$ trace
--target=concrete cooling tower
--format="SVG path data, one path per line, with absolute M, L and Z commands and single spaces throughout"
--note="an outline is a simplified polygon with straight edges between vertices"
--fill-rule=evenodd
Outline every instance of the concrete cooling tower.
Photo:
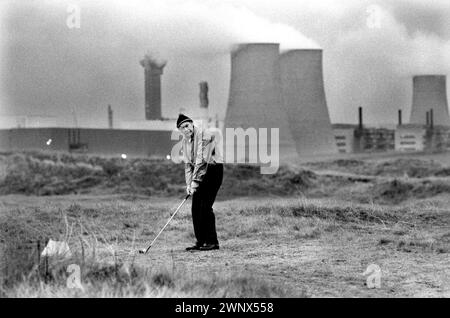
M 226 128 L 267 128 L 267 138 L 270 142 L 270 128 L 279 128 L 279 146 L 280 162 L 289 157 L 297 157 L 294 141 L 290 132 L 286 113 L 282 110 L 278 62 L 279 54 L 279 44 L 271 43 L 251 43 L 249 44 L 241 44 L 231 54 L 231 66 L 230 87 L 228 105 L 224 126 L 224 137 Z M 230 144 L 227 140 L 226 146 Z M 270 144 L 268 148 L 270 151 Z
M 326 101 L 322 71 L 322 50 L 312 49 L 306 49 L 304 50 L 291 50 L 281 55 L 279 61 L 280 65 L 281 87 L 283 105 L 288 115 L 289 126 L 295 142 L 299 155 L 316 155 L 337 153 L 337 148 L 335 142 Z
M 413 77 L 413 99 L 410 119 L 410 123 L 426 125 L 427 113 L 432 110 L 434 125 L 450 126 L 450 120 L 446 92 L 446 77 L 443 75 L 422 75 Z

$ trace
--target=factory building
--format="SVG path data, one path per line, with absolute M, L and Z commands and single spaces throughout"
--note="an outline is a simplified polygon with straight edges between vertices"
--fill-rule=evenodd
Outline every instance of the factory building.
M 351 153 L 355 152 L 356 145 L 355 144 L 355 131 L 358 126 L 351 124 L 333 124 L 332 129 L 335 142 L 337 148 L 339 153 Z
M 413 98 L 409 125 L 403 125 L 399 124 L 396 130 L 395 147 L 396 151 L 445 151 L 450 150 L 450 121 L 446 89 L 446 76 L 442 75 L 419 75 L 413 77 Z
M 395 147 L 396 151 L 404 152 L 413 151 L 431 151 L 433 152 L 450 151 L 450 127 L 440 126 L 431 128 L 424 125 L 412 124 L 408 124 L 397 128 L 395 135 Z
M 380 152 L 393 151 L 395 148 L 395 129 L 383 127 L 369 127 L 363 124 L 363 111 L 362 107 L 358 107 L 358 125 L 350 124 L 333 124 L 332 126 L 335 142 L 339 153 L 350 153 L 373 152 Z
M 450 121 L 446 90 L 446 77 L 442 75 L 421 75 L 412 77 L 413 98 L 409 123 L 403 124 L 400 109 L 397 127 L 370 127 L 363 124 L 363 108 L 358 108 L 358 124 L 331 124 L 324 88 L 322 64 L 322 50 L 291 50 L 280 54 L 279 43 L 248 43 L 238 45 L 231 53 L 231 68 L 228 106 L 223 124 L 211 119 L 209 113 L 208 84 L 205 80 L 199 83 L 199 98 L 200 118 L 194 118 L 194 123 L 220 128 L 224 139 L 222 153 L 226 162 L 251 163 L 254 158 L 250 150 L 256 150 L 256 163 L 261 163 L 261 149 L 273 156 L 273 146 L 279 150 L 280 163 L 285 163 L 302 156 L 316 156 L 343 153 L 377 152 L 444 151 L 450 150 Z M 57 118 L 44 117 L 16 118 L 13 126 L 7 126 L 0 120 L 5 129 L 0 129 L 0 151 L 38 149 L 79 152 L 116 156 L 120 155 L 166 157 L 171 154 L 172 146 L 179 141 L 170 139 L 176 125 L 176 119 L 163 118 L 161 108 L 161 78 L 166 62 L 156 61 L 147 54 L 140 62 L 144 69 L 145 120 L 124 122 L 114 120 L 112 107 L 108 105 L 102 129 L 99 123 L 82 127 L 64 122 L 58 122 Z M 244 131 L 244 152 L 237 151 L 238 135 L 232 135 L 233 143 L 227 140 L 227 128 Z M 277 139 L 273 139 L 272 129 L 278 129 Z M 252 139 L 251 128 L 257 135 Z M 266 132 L 264 140 L 261 133 L 265 128 Z
M 396 130 L 395 135 L 395 149 L 400 152 L 405 152 L 424 151 L 426 142 L 426 134 L 427 130 L 424 125 L 416 124 L 406 124 L 404 125 L 399 125 Z
M 445 76 L 439 75 L 413 76 L 413 100 L 411 109 L 410 122 L 406 124 L 402 123 L 402 113 L 400 109 L 398 112 L 398 124 L 395 129 L 385 127 L 379 128 L 369 127 L 363 126 L 363 116 L 362 107 L 359 107 L 359 114 L 358 125 L 342 124 L 333 124 L 333 132 L 339 153 L 357 152 L 396 151 L 400 152 L 441 151 L 446 151 L 450 150 L 450 123 L 448 106 L 446 94 L 446 80 Z
M 62 128 L 15 128 L 0 130 L 0 149 L 4 151 L 25 150 L 39 150 L 64 151 L 93 154 L 99 154 L 108 156 L 147 157 L 159 157 L 164 158 L 171 154 L 171 150 L 176 141 L 171 141 L 171 131 L 128 130 L 116 129 Z

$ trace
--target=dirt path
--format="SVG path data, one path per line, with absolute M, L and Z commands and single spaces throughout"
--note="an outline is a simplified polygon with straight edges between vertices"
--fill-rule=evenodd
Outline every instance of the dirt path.
M 343 241 L 315 240 L 304 242 L 289 242 L 281 241 L 276 243 L 256 240 L 252 241 L 235 239 L 222 242 L 222 250 L 209 252 L 183 252 L 186 244 L 180 243 L 167 247 L 163 242 L 148 255 L 140 257 L 136 260 L 137 264 L 154 268 L 187 272 L 195 277 L 207 274 L 223 275 L 236 274 L 253 275 L 283 286 L 289 289 L 294 297 L 305 295 L 315 297 L 450 297 L 450 261 L 447 255 L 428 255 L 412 254 L 380 249 L 375 242 L 367 242 L 361 241 L 343 246 Z M 369 264 L 377 264 L 382 269 L 381 289 L 370 289 L 365 285 L 367 276 L 362 274 Z

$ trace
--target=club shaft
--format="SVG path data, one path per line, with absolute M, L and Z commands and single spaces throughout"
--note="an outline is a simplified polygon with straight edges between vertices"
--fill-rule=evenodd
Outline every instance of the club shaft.
M 181 203 L 176 210 L 172 215 L 164 226 L 153 240 L 146 250 L 145 253 L 149 252 L 147 251 L 149 250 L 160 235 L 171 221 L 176 214 L 186 201 L 188 199 L 189 195 L 181 202 Z

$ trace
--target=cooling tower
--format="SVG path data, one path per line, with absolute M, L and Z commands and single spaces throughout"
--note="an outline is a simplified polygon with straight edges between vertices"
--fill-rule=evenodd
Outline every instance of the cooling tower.
M 280 161 L 297 156 L 293 139 L 289 129 L 286 113 L 283 111 L 280 98 L 280 86 L 278 61 L 279 55 L 279 44 L 271 43 L 251 43 L 249 44 L 241 44 L 231 54 L 231 66 L 230 87 L 228 105 L 224 126 L 224 133 L 226 128 L 241 128 L 245 129 L 254 127 L 257 131 L 260 128 L 267 128 L 267 140 L 269 141 L 268 150 L 271 146 L 270 139 L 270 128 L 279 128 L 279 149 Z
M 427 112 L 433 109 L 433 121 L 434 125 L 439 125 L 450 126 L 450 120 L 446 92 L 446 77 L 443 75 L 422 75 L 413 77 L 413 99 L 410 119 L 410 123 L 419 124 L 426 124 Z
M 279 61 L 280 65 L 281 89 L 283 105 L 288 115 L 289 126 L 296 145 L 297 151 L 300 155 L 316 155 L 337 153 L 337 151 L 327 106 L 324 88 L 322 70 L 322 50 L 304 49 L 306 50 L 291 50 L 281 55 Z

